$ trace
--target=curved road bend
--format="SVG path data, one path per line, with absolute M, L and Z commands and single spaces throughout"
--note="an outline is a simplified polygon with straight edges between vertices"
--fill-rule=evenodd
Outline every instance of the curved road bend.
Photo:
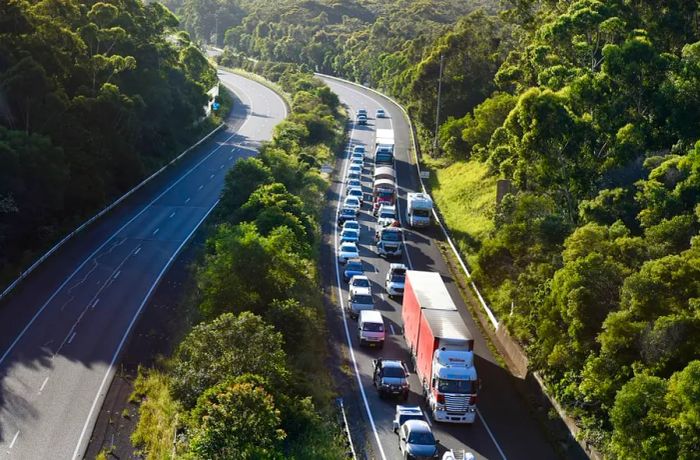
M 236 94 L 237 101 L 224 129 L 68 243 L 25 280 L 11 297 L 0 305 L 0 458 L 21 459 L 66 459 L 82 457 L 103 399 L 113 375 L 113 365 L 143 305 L 176 254 L 217 203 L 227 170 L 240 158 L 255 154 L 260 142 L 271 138 L 273 127 L 286 116 L 285 104 L 276 94 L 264 86 L 236 75 L 220 72 L 221 81 Z
M 510 373 L 499 365 L 488 348 L 479 328 L 470 315 L 435 242 L 439 235 L 439 228 L 433 227 L 423 230 L 408 230 L 405 235 L 407 246 L 402 262 L 413 269 L 440 272 L 467 325 L 475 336 L 476 366 L 483 385 L 477 405 L 479 412 L 475 425 L 433 424 L 433 430 L 443 446 L 450 449 L 468 449 L 480 458 L 499 459 L 551 459 L 558 458 L 538 424 L 512 386 Z M 375 220 L 365 208 L 360 217 L 362 228 L 360 252 L 373 285 L 376 307 L 384 315 L 388 330 L 386 343 L 383 350 L 359 348 L 356 338 L 356 322 L 348 320 L 352 346 L 364 393 L 357 396 L 368 432 L 366 438 L 371 440 L 375 459 L 395 459 L 400 457 L 397 436 L 391 430 L 396 401 L 379 399 L 372 383 L 372 359 L 380 356 L 408 360 L 408 350 L 402 335 L 401 304 L 385 295 L 383 281 L 391 261 L 378 257 L 371 248 Z M 416 169 L 409 160 L 410 130 L 400 109 L 388 100 L 368 90 L 332 79 L 322 78 L 350 109 L 353 115 L 358 108 L 367 108 L 370 119 L 367 126 L 354 126 L 351 135 L 351 145 L 366 145 L 368 150 L 373 148 L 375 129 L 394 128 L 396 143 L 396 167 L 398 178 L 400 210 L 404 211 L 406 192 L 420 190 Z M 421 404 L 420 385 L 416 376 L 413 372 L 410 381 L 412 389 L 408 404 Z M 338 196 L 342 196 L 343 184 L 336 180 L 332 185 L 335 199 L 329 204 L 335 214 Z M 335 254 L 336 237 L 333 230 L 325 237 L 332 247 L 326 253 Z M 330 289 L 340 289 L 339 296 L 343 301 L 347 298 L 346 284 L 340 280 L 340 286 L 329 286 Z M 371 193 L 371 171 L 366 170 L 363 179 L 365 191 Z M 347 162 L 345 157 L 337 163 L 338 179 L 343 177 Z M 374 114 L 381 106 L 387 111 L 389 118 L 375 119 Z M 335 270 L 336 263 L 334 259 L 325 261 L 329 270 Z M 326 228 L 335 228 L 335 221 Z

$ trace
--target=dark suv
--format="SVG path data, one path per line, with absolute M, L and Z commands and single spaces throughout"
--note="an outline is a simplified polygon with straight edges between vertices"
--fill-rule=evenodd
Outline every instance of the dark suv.
M 405 365 L 402 361 L 379 358 L 372 361 L 374 365 L 373 383 L 379 393 L 380 399 L 388 395 L 395 396 L 400 396 L 405 402 L 408 398 L 410 390 L 408 380 L 409 373 Z

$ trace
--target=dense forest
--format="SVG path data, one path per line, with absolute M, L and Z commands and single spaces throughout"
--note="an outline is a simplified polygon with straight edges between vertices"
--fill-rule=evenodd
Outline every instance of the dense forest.
M 289 459 L 344 459 L 346 448 L 329 406 L 332 390 L 326 364 L 325 321 L 317 270 L 320 238 L 318 222 L 327 182 L 319 173 L 320 164 L 331 160 L 337 147 L 342 146 L 344 118 L 337 98 L 322 82 L 292 66 L 276 66 L 258 71 L 275 80 L 291 98 L 291 116 L 276 126 L 272 141 L 262 147 L 258 156 L 239 160 L 228 173 L 203 260 L 196 267 L 197 288 L 194 296 L 203 320 L 189 332 L 162 369 L 144 372 L 136 382 L 136 397 L 142 401 L 138 427 L 131 438 L 148 458 L 171 458 L 173 432 L 180 431 L 177 458 Z
M 499 316 L 528 351 L 532 369 L 540 372 L 557 398 L 578 419 L 587 440 L 612 458 L 694 458 L 700 448 L 700 243 L 700 33 L 697 1 L 610 0 L 547 1 L 521 0 L 503 3 L 503 10 L 475 9 L 479 3 L 415 1 L 282 1 L 278 2 L 186 0 L 170 4 L 196 39 L 227 46 L 228 59 L 293 62 L 379 87 L 404 101 L 417 125 L 424 148 L 429 145 L 436 105 L 436 91 L 441 55 L 444 60 L 442 117 L 438 145 L 430 165 L 483 168 L 482 189 L 500 178 L 510 180 L 512 191 L 486 215 L 470 215 L 457 207 L 452 220 L 489 219 L 486 232 L 458 235 L 461 247 L 475 267 L 474 276 Z M 442 210 L 451 203 L 438 200 Z
M 178 22 L 174 15 L 159 3 L 145 4 L 137 0 L 78 1 L 2 0 L 0 6 L 0 190 L 0 276 L 12 277 L 41 250 L 88 215 L 92 214 L 176 154 L 210 125 L 199 125 L 207 99 L 206 91 L 216 83 L 215 71 L 185 33 L 176 34 Z

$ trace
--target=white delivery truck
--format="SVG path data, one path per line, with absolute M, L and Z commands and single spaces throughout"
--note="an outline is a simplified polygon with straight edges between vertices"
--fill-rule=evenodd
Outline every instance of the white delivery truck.
M 425 227 L 430 225 L 433 206 L 433 202 L 430 196 L 425 193 L 407 193 L 406 221 L 409 227 Z
M 393 165 L 395 140 L 394 139 L 394 133 L 393 129 L 376 129 L 375 155 L 374 160 L 375 166 L 382 165 Z

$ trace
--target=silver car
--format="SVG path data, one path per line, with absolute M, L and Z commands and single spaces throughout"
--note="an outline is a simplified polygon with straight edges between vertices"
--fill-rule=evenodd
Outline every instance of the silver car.
M 399 447 L 404 459 L 423 459 L 438 458 L 438 442 L 435 438 L 427 422 L 423 420 L 408 420 L 399 428 Z

